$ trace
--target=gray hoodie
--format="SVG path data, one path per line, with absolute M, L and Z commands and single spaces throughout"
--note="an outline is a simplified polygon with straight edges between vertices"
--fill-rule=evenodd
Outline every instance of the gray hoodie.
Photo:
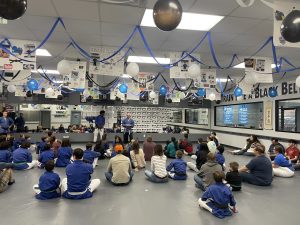
M 205 185 L 207 187 L 214 183 L 215 183 L 213 175 L 213 173 L 219 171 L 217 172 L 222 172 L 222 168 L 220 164 L 219 164 L 215 161 L 207 161 L 201 168 L 199 173 L 198 176 L 202 178 Z

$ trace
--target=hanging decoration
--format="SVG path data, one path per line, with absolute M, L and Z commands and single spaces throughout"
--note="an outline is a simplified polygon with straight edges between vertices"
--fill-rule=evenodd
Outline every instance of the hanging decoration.
M 45 91 L 45 95 L 52 96 L 54 93 L 54 89 L 51 87 L 47 88 Z
M 157 96 L 157 94 L 153 91 L 151 91 L 149 95 L 149 96 L 151 99 L 155 99 Z
M 37 81 L 38 80 L 32 79 L 31 79 L 27 82 L 27 86 L 30 91 L 34 91 L 39 89 L 39 85 Z
M 71 71 L 63 76 L 64 83 L 68 85 L 65 85 L 70 88 L 75 89 L 78 91 L 84 90 L 85 89 L 86 75 L 86 67 L 87 63 L 84 61 L 68 61 L 67 64 L 71 70 Z
M 300 77 L 299 75 L 296 79 L 296 86 L 300 88 Z
M 119 90 L 122 94 L 126 94 L 128 90 L 128 86 L 124 83 L 120 85 Z
M 27 9 L 27 0 L 1 0 L 0 5 L 0 17 L 1 17 L 8 20 L 14 20 L 19 18 L 22 16 L 23 16 Z
M 237 97 L 239 97 L 243 95 L 243 90 L 239 87 L 237 86 L 234 90 L 234 95 Z
M 216 100 L 216 96 L 215 93 L 210 93 L 208 97 L 210 101 L 215 101 Z
M 192 76 L 193 77 L 199 76 L 201 72 L 201 68 L 200 68 L 199 64 L 195 64 L 195 63 L 190 66 L 188 71 Z
M 72 72 L 72 68 L 73 69 L 70 61 L 66 60 L 62 60 L 58 63 L 57 68 L 58 72 L 62 75 L 68 75 Z
M 269 96 L 272 98 L 274 98 L 278 96 L 278 93 L 275 87 L 270 87 L 269 90 Z
M 127 75 L 128 73 L 129 75 L 134 77 L 138 75 L 139 71 L 139 65 L 136 63 L 132 63 L 134 62 L 130 63 L 129 63 L 126 68 Z
M 291 43 L 295 43 L 300 42 L 300 11 L 298 10 L 294 10 L 291 12 L 283 19 L 282 24 L 280 30 L 281 34 L 284 39 L 285 40 Z
M 182 7 L 179 1 L 177 0 L 158 0 L 154 6 L 153 11 L 153 18 L 156 25 L 160 30 L 167 31 L 171 31 L 177 28 L 177 27 L 180 23 L 182 18 Z
M 166 86 L 164 85 L 163 84 L 160 88 L 159 93 L 164 96 L 167 94 L 168 90 Z
M 197 92 L 197 95 L 200 97 L 204 97 L 206 93 L 205 88 L 199 88 Z
M 12 84 L 9 84 L 7 87 L 7 91 L 11 93 L 15 93 L 16 91 L 16 86 Z

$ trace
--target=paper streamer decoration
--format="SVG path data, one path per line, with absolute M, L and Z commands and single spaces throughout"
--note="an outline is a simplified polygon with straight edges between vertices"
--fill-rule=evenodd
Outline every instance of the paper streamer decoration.
M 12 40 L 10 41 L 6 41 L 2 43 L 1 43 L 6 49 L 10 51 L 13 55 L 11 55 L 2 49 L 0 49 L 0 70 L 5 70 L 10 71 L 17 70 L 15 71 L 22 70 L 36 70 L 36 56 L 35 52 L 34 52 L 30 54 L 27 52 L 31 52 L 36 47 L 36 43 L 31 41 L 21 40 Z M 19 58 L 23 59 L 25 60 L 20 60 Z
M 119 76 L 123 74 L 124 72 L 124 57 L 125 53 L 123 50 L 119 52 L 112 58 L 111 58 L 104 63 L 96 62 L 91 62 L 89 66 L 89 71 L 90 75 L 100 75 L 115 76 Z M 107 47 L 91 47 L 90 50 L 90 54 L 92 58 L 100 61 L 101 59 L 106 58 L 107 58 L 116 52 L 116 49 Z
M 200 64 L 190 57 L 187 57 L 177 63 L 175 62 L 179 61 L 177 60 L 182 58 L 182 53 L 176 52 L 171 52 L 170 55 L 171 64 L 176 63 L 173 67 L 170 68 L 170 78 L 184 78 L 182 79 L 190 78 L 192 79 L 197 77 L 197 75 L 192 75 L 189 71 L 190 66 L 191 66 L 194 64 L 198 64 L 200 68 Z M 194 57 L 196 58 L 200 58 L 200 55 L 193 54 Z
M 300 4 L 289 2 L 288 2 L 278 1 L 274 2 L 274 7 L 273 11 L 274 19 L 274 30 L 273 28 L 274 45 L 280 47 L 293 47 L 300 48 L 300 42 L 296 43 L 292 43 L 285 40 L 282 36 L 280 30 L 283 20 L 293 9 L 300 10 Z

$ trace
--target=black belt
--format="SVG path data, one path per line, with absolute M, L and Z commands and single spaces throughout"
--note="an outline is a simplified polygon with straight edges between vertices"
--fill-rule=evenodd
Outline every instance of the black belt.
M 228 205 L 223 205 L 216 203 L 218 202 L 213 202 L 212 200 L 212 202 L 217 208 L 222 209 L 228 209 L 229 208 Z

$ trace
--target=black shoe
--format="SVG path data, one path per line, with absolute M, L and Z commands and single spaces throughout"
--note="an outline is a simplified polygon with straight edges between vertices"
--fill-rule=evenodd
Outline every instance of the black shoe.
M 15 182 L 14 178 L 13 180 L 8 183 L 8 185 L 13 185 Z

